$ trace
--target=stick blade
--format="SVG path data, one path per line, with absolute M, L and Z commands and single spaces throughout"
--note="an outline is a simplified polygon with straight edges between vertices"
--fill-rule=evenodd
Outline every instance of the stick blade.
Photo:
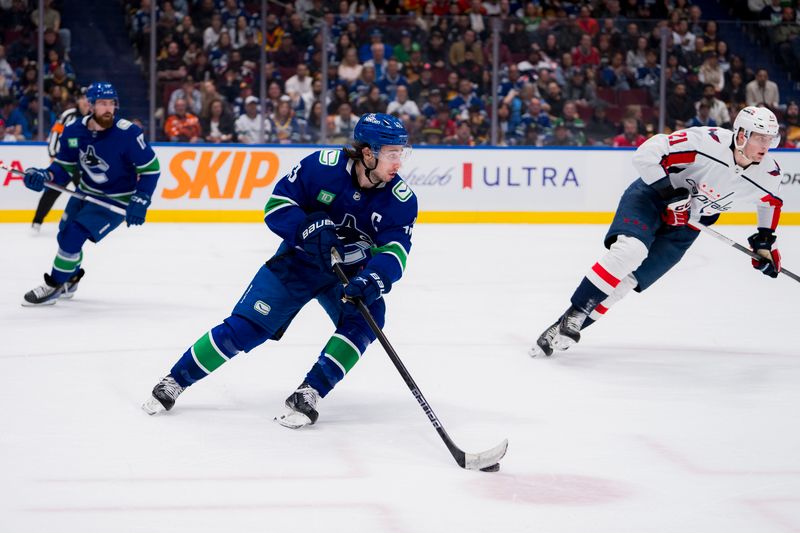
M 489 467 L 491 467 L 498 463 L 505 456 L 508 446 L 508 440 L 505 438 L 502 442 L 493 448 L 477 454 L 465 453 L 465 461 L 464 468 L 471 470 L 480 470 Z

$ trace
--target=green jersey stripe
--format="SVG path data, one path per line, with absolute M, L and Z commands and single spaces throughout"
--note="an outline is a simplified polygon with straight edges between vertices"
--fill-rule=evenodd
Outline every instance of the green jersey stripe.
M 264 208 L 264 215 L 265 217 L 278 210 L 285 207 L 293 206 L 297 206 L 297 203 L 292 200 L 292 199 L 280 196 L 273 195 L 269 199 Z
M 135 167 L 138 174 L 149 173 L 160 172 L 160 165 L 158 160 L 155 155 L 154 158 L 149 162 L 143 165 Z

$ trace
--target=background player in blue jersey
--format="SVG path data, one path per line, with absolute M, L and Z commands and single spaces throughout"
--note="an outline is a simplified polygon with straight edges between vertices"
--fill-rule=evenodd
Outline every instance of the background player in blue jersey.
M 278 182 L 265 207 L 265 222 L 269 228 L 283 239 L 275 255 L 260 268 L 227 318 L 203 335 L 179 358 L 166 377 L 155 386 L 143 409 L 152 415 L 172 408 L 176 399 L 186 388 L 205 377 L 241 351 L 247 352 L 268 340 L 278 340 L 301 308 L 313 299 L 317 300 L 332 320 L 335 330 L 300 386 L 286 401 L 288 412 L 275 420 L 292 429 L 312 424 L 318 419 L 317 404 L 320 397 L 325 397 L 358 361 L 375 336 L 353 303 L 341 301 L 343 297 L 360 298 L 366 305 L 382 328 L 386 310 L 383 297 L 403 275 L 411 245 L 412 230 L 417 216 L 417 200 L 410 188 L 397 174 L 408 151 L 408 135 L 400 120 L 385 114 L 365 114 L 356 124 L 352 148 L 319 150 L 306 157 Z M 332 248 L 341 255 L 350 282 L 345 289 L 332 271 Z
M 125 208 L 125 217 L 103 207 L 72 197 L 67 204 L 57 234 L 58 250 L 50 273 L 44 274 L 45 284 L 24 294 L 23 306 L 53 305 L 60 298 L 71 298 L 85 272 L 80 268 L 83 257 L 82 247 L 87 240 L 97 243 L 124 221 L 130 226 L 143 224 L 160 172 L 158 160 L 139 127 L 124 119 L 114 118 L 119 101 L 114 87 L 108 83 L 94 83 L 88 88 L 87 97 L 92 109 L 89 114 L 67 126 L 61 135 L 59 151 L 48 169 L 27 169 L 24 178 L 25 185 L 35 191 L 42 191 L 45 182 L 50 180 L 59 185 L 66 185 L 77 171 L 81 177 L 78 187 L 83 193 L 102 199 L 106 202 Z

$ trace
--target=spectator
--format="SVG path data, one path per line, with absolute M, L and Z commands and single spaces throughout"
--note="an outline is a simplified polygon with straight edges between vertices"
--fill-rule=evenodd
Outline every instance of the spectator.
M 413 119 L 414 119 L 421 114 L 419 108 L 416 103 L 408 98 L 408 88 L 404 85 L 399 85 L 396 90 L 395 99 L 389 103 L 385 113 L 389 114 L 393 114 L 396 116 L 403 114 L 408 114 Z
M 430 63 L 425 63 L 422 67 L 419 78 L 408 86 L 409 95 L 412 100 L 419 101 L 423 94 L 429 94 L 434 89 L 438 89 L 437 84 L 433 81 L 432 66 Z
M 284 94 L 281 98 L 275 111 L 270 118 L 273 142 L 280 144 L 298 143 L 305 140 L 305 122 L 297 118 L 292 111 L 289 97 Z
M 579 45 L 572 50 L 572 59 L 573 65 L 578 67 L 586 65 L 597 66 L 600 64 L 600 55 L 598 49 L 592 46 L 591 36 L 585 34 L 581 36 Z
M 698 72 L 698 77 L 699 81 L 705 84 L 710 84 L 714 86 L 716 92 L 719 93 L 723 90 L 725 83 L 725 78 L 716 53 L 717 52 L 706 52 L 706 57 Z
M 461 79 L 468 79 L 474 84 L 480 83 L 485 69 L 477 63 L 474 58 L 474 52 L 470 49 L 466 49 L 464 55 L 464 60 L 455 67 L 455 69 Z
M 350 47 L 345 52 L 342 61 L 338 67 L 337 71 L 338 79 L 345 81 L 350 87 L 360 77 L 363 67 L 358 61 L 357 50 L 355 47 Z
M 233 51 L 230 35 L 227 30 L 223 30 L 220 34 L 219 39 L 216 44 L 211 50 L 209 54 L 210 63 L 217 74 L 222 74 L 228 67 L 230 62 L 230 58 Z
M 65 28 L 61 28 L 61 17 L 59 11 L 52 7 L 52 0 L 44 0 L 44 29 L 51 30 L 57 33 L 62 46 L 68 54 L 71 42 L 71 34 L 69 30 Z M 31 20 L 35 29 L 38 28 L 39 18 L 39 12 L 38 7 L 31 12 Z
M 780 94 L 778 91 L 778 86 L 774 81 L 770 81 L 766 68 L 761 68 L 756 71 L 756 78 L 745 86 L 745 90 L 747 101 L 747 105 L 752 105 L 756 106 L 763 105 L 773 109 L 780 109 Z
M 426 100 L 421 109 L 422 114 L 428 119 L 434 118 L 437 114 L 438 110 L 443 104 L 442 96 L 440 89 L 433 87 L 427 94 Z
M 383 94 L 390 100 L 394 99 L 398 86 L 403 85 L 407 87 L 408 83 L 407 79 L 403 75 L 400 69 L 400 65 L 395 58 L 390 58 L 387 62 L 386 70 L 383 76 L 378 80 L 377 84 Z
M 191 76 L 187 76 L 180 87 L 171 93 L 167 108 L 167 113 L 171 115 L 176 113 L 175 104 L 178 99 L 183 99 L 187 107 L 187 111 L 199 117 L 202 113 L 203 102 L 200 90 L 195 87 L 194 80 Z
M 370 86 L 366 95 L 359 97 L 356 102 L 357 111 L 360 116 L 367 113 L 385 113 L 387 108 L 387 101 L 377 86 L 373 84 Z
M 380 80 L 383 78 L 388 67 L 388 62 L 385 56 L 385 45 L 381 43 L 373 43 L 371 52 L 372 58 L 363 63 L 365 67 L 369 66 L 374 67 L 376 79 Z
M 623 133 L 614 137 L 612 145 L 615 147 L 632 147 L 637 148 L 646 141 L 645 137 L 638 132 L 638 127 L 636 119 L 623 119 Z
M 585 5 L 580 8 L 577 24 L 583 33 L 593 38 L 599 32 L 600 28 L 596 19 L 592 17 L 588 6 Z
M 568 79 L 563 92 L 565 99 L 575 101 L 575 103 L 581 106 L 589 106 L 593 105 L 597 98 L 594 83 L 586 80 L 585 72 L 583 68 L 577 67 L 573 67 L 568 74 Z
M 640 68 L 644 66 L 646 62 L 646 54 L 648 50 L 648 41 L 646 37 L 640 36 L 637 41 L 635 48 L 628 50 L 626 57 L 626 65 L 630 71 L 635 72 Z
M 305 139 L 307 143 L 315 144 L 321 142 L 322 138 L 322 103 L 317 100 L 313 104 L 306 120 Z M 331 132 L 329 128 L 327 132 Z M 332 117 L 328 117 L 329 120 Z
M 239 50 L 248 42 L 248 33 L 253 33 L 252 28 L 249 27 L 249 21 L 246 15 L 240 15 L 236 20 L 235 26 L 230 32 L 232 39 L 232 45 L 234 49 Z
M 573 140 L 577 146 L 582 146 L 586 144 L 585 129 L 585 123 L 579 116 L 575 102 L 569 100 L 564 103 L 562 116 L 558 118 L 556 124 L 563 124 L 569 131 Z
M 223 30 L 221 15 L 215 11 L 211 18 L 211 25 L 206 28 L 203 33 L 203 48 L 207 51 L 209 51 L 216 46 Z M 142 0 L 145 1 L 150 2 L 150 0 Z
M 258 34 L 254 28 L 247 28 L 245 31 L 245 40 L 239 49 L 241 56 L 244 61 L 250 61 L 257 64 L 260 62 L 261 52 L 261 48 L 257 41 Z
M 705 101 L 701 100 L 697 105 L 697 114 L 685 125 L 688 127 L 695 127 L 700 126 L 715 127 L 719 125 L 710 116 L 710 109 L 709 104 Z
M 645 65 L 636 71 L 636 86 L 647 90 L 652 101 L 657 101 L 659 96 L 661 71 L 660 67 L 657 63 L 657 58 L 654 50 L 648 50 L 646 54 L 646 61 Z
M 443 34 L 437 30 L 433 30 L 430 35 L 430 37 L 425 54 L 426 60 L 435 68 L 441 69 L 446 67 L 448 60 L 448 52 L 445 43 Z
M 4 122 L 7 133 L 14 135 L 19 140 L 24 140 L 30 137 L 27 122 L 22 112 L 18 107 L 15 99 L 9 96 L 0 99 L 0 117 Z
M 687 69 L 692 72 L 698 72 L 706 57 L 705 46 L 705 42 L 703 37 L 697 37 L 694 44 L 694 49 L 683 53 L 683 60 Z
M 235 122 L 235 131 L 239 143 L 250 144 L 255 144 L 260 142 L 259 137 L 259 132 L 261 128 L 262 115 L 258 111 L 258 98 L 254 96 L 248 96 L 245 100 L 245 113 L 238 117 Z M 264 142 L 270 142 L 271 138 L 271 123 L 269 119 L 264 119 Z
M 6 143 L 11 142 L 17 142 L 17 137 L 6 129 L 5 121 L 0 117 L 0 142 Z
M 231 32 L 234 31 L 238 18 L 242 16 L 246 17 L 246 13 L 239 6 L 239 0 L 225 0 L 224 6 L 221 10 L 221 16 L 223 25 Z
M 696 35 L 690 32 L 689 33 L 688 19 L 682 18 L 675 26 L 672 36 L 673 42 L 675 45 L 680 47 L 685 53 L 695 49 L 695 43 Z
M 616 126 L 608 119 L 606 114 L 607 104 L 599 100 L 593 107 L 593 115 L 586 128 L 587 145 L 611 145 L 618 130 Z
M 200 141 L 202 133 L 198 117 L 187 111 L 187 100 L 180 98 L 175 101 L 175 113 L 169 115 L 164 126 L 164 130 L 168 141 L 173 142 L 189 142 L 194 143 Z
M 267 15 L 266 25 L 265 46 L 268 53 L 276 52 L 280 48 L 283 37 L 285 33 L 284 29 L 281 26 L 276 14 L 272 12 Z
M 286 80 L 284 89 L 287 94 L 296 93 L 304 100 L 306 108 L 310 108 L 313 99 L 312 88 L 313 79 L 309 76 L 308 67 L 303 63 L 299 63 L 297 66 L 296 73 Z
M 234 122 L 232 116 L 226 112 L 222 99 L 214 99 L 209 106 L 209 114 L 201 120 L 202 134 L 206 142 L 213 143 L 227 143 L 234 141 L 235 133 Z
M 796 145 L 800 142 L 800 108 L 797 102 L 791 100 L 787 105 L 784 117 L 784 121 L 786 128 L 786 137 L 788 141 Z
M 189 66 L 188 71 L 188 76 L 197 81 L 207 81 L 212 80 L 215 76 L 214 71 L 209 61 L 208 55 L 203 51 L 199 51 L 195 59 L 194 63 Z
M 735 108 L 741 104 L 743 107 L 746 103 L 746 94 L 744 81 L 740 72 L 734 72 L 731 76 L 729 81 L 726 86 L 721 95 L 721 99 L 730 104 Z
M 293 68 L 302 61 L 301 53 L 295 45 L 291 34 L 286 33 L 282 36 L 280 47 L 272 55 L 273 60 L 278 67 L 287 68 Z
M 560 147 L 569 146 L 577 146 L 577 144 L 571 133 L 562 122 L 557 122 L 550 134 L 546 135 L 543 142 L 544 146 L 556 146 Z
M 458 82 L 458 94 L 448 102 L 450 108 L 453 115 L 464 115 L 465 119 L 469 108 L 473 106 L 483 109 L 483 103 L 474 92 L 472 83 L 469 80 L 463 79 Z
M 696 111 L 692 102 L 688 95 L 686 85 L 682 83 L 678 83 L 671 94 L 667 97 L 666 106 L 666 119 L 667 123 L 672 129 L 676 129 L 675 122 L 680 121 L 684 123 L 688 122 L 694 115 Z
M 187 76 L 187 68 L 182 58 L 178 44 L 172 40 L 167 47 L 167 55 L 157 63 L 157 76 L 160 81 L 174 81 L 181 80 Z
M 544 98 L 549 107 L 549 115 L 554 118 L 561 116 L 565 100 L 563 96 L 561 87 L 554 81 L 548 82 L 547 90 L 544 96 Z
M 409 61 L 413 45 L 417 44 L 417 48 L 419 45 L 412 41 L 411 31 L 405 29 L 401 31 L 401 37 L 400 44 L 393 48 L 393 55 L 402 65 Z
M 622 52 L 614 52 L 611 63 L 601 70 L 601 78 L 604 85 L 615 90 L 630 90 L 629 76 L 630 74 L 624 63 Z
M 480 44 L 476 39 L 476 33 L 472 30 L 467 30 L 463 35 L 463 37 L 452 44 L 449 50 L 449 62 L 454 68 L 465 60 L 465 51 L 470 48 L 473 51 L 475 63 L 484 66 L 484 59 L 482 50 Z
M 471 130 L 469 120 L 462 120 L 457 123 L 456 130 L 454 135 L 445 137 L 443 140 L 443 144 L 458 146 L 474 146 L 476 143 Z
M 333 120 L 333 129 L 331 142 L 334 144 L 345 144 L 348 140 L 352 138 L 352 133 L 360 117 L 353 114 L 351 106 L 349 102 L 344 102 L 339 105 L 338 111 Z
M 704 102 L 708 105 L 710 116 L 716 123 L 718 125 L 724 128 L 730 128 L 731 124 L 731 119 L 729 111 L 725 103 L 717 98 L 716 99 L 714 86 L 710 84 L 703 85 L 703 96 L 701 100 L 695 104 L 695 108 L 699 110 L 700 103 Z

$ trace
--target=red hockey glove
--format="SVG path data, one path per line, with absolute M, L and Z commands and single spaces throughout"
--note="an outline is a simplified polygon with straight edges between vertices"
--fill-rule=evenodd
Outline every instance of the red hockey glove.
M 689 221 L 691 197 L 686 197 L 684 198 L 680 198 L 670 202 L 661 216 L 664 223 L 671 226 L 685 226 Z

